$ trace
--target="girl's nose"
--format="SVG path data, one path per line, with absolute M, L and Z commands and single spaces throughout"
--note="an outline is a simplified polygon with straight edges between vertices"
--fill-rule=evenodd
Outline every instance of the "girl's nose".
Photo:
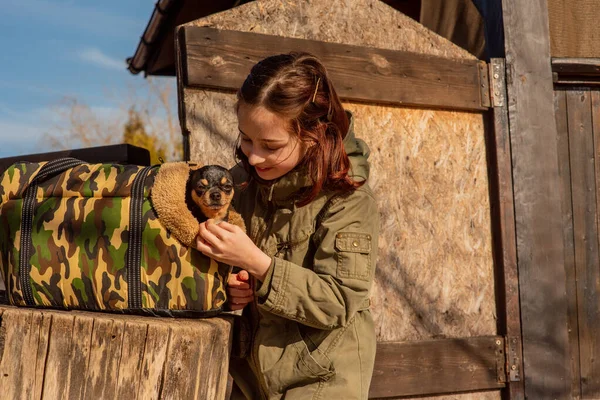
M 252 151 L 248 154 L 248 161 L 250 165 L 254 166 L 259 164 L 265 161 L 265 158 L 260 156 L 256 152 Z

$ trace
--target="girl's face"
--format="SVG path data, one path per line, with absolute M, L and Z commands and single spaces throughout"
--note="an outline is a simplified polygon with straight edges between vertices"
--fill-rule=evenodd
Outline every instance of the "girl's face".
M 250 165 L 254 167 L 259 177 L 265 180 L 272 180 L 283 176 L 299 164 L 305 152 L 305 147 L 299 139 L 288 132 L 288 121 L 274 113 L 261 106 L 252 106 L 240 101 L 237 112 L 239 128 L 241 139 L 241 149 L 247 158 Z

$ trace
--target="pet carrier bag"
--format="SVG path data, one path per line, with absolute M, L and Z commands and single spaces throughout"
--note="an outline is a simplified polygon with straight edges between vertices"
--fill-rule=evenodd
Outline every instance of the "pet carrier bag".
M 72 157 L 49 162 L 12 164 L 0 178 L 0 267 L 11 304 L 21 306 L 142 313 L 177 316 L 209 316 L 220 312 L 226 300 L 225 284 L 230 268 L 181 243 L 161 224 L 153 207 L 149 194 L 160 166 L 147 167 L 115 164 L 87 164 Z

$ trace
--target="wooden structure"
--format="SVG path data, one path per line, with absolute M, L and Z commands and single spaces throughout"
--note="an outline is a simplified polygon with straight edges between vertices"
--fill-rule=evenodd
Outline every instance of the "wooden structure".
M 225 397 L 227 388 L 228 353 L 231 345 L 231 318 L 214 318 L 195 320 L 139 317 L 97 313 L 20 309 L 8 306 L 0 306 L 0 388 L 5 399 L 147 399 L 219 399 Z
M 160 0 L 129 68 L 134 72 L 173 75 L 177 68 L 181 95 L 186 87 L 232 89 L 255 59 L 293 46 L 312 50 L 326 58 L 332 54 L 348 57 L 333 70 L 341 74 L 346 64 L 353 65 L 352 86 L 340 88 L 346 99 L 423 107 L 468 110 L 484 117 L 492 236 L 494 245 L 495 307 L 498 320 L 495 334 L 456 338 L 380 343 L 371 394 L 375 398 L 392 398 L 474 392 L 475 398 L 500 395 L 506 399 L 600 398 L 600 374 L 597 370 L 600 304 L 598 203 L 600 182 L 598 133 L 600 129 L 600 54 L 596 51 L 598 26 L 584 23 L 589 20 L 571 3 L 558 0 L 494 0 L 486 2 L 489 12 L 482 14 L 486 27 L 502 25 L 504 37 L 500 47 L 489 49 L 490 63 L 436 59 L 366 46 L 360 49 L 300 39 L 269 38 L 269 48 L 247 44 L 239 57 L 229 49 L 251 42 L 253 33 L 186 26 L 176 34 L 175 26 L 248 2 L 204 2 Z M 413 89 L 404 91 L 370 90 L 374 88 L 389 89 L 391 80 Z M 200 65 L 211 73 L 198 74 L 192 65 Z M 577 43 L 576 54 L 569 54 L 569 43 Z M 181 112 L 184 129 L 191 114 Z M 180 96 L 181 110 L 189 103 L 185 96 Z M 396 7 L 412 2 L 387 1 Z M 362 80 L 355 76 L 363 74 L 376 80 Z M 565 22 L 568 15 L 581 25 Z M 469 394 L 456 394 L 451 398 L 468 398 Z M 594 5 L 582 1 L 582 10 Z M 570 3 L 571 13 L 562 12 Z M 374 55 L 370 59 L 360 58 L 364 54 Z M 225 68 L 231 75 L 219 75 Z M 585 32 L 586 39 L 579 37 L 578 32 Z M 187 157 L 193 153 L 187 146 Z

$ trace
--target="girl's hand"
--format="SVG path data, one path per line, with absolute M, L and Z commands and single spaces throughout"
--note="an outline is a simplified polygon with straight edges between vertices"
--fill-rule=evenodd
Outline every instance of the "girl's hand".
M 197 241 L 197 249 L 207 256 L 224 263 L 242 268 L 261 281 L 263 281 L 271 263 L 271 258 L 260 250 L 252 241 L 241 228 L 223 221 L 218 224 L 210 219 L 200 225 Z
M 242 309 L 249 303 L 253 301 L 253 291 L 248 283 L 249 275 L 247 271 L 243 270 L 236 274 L 230 274 L 228 278 L 227 294 L 228 296 L 229 308 L 233 311 Z

